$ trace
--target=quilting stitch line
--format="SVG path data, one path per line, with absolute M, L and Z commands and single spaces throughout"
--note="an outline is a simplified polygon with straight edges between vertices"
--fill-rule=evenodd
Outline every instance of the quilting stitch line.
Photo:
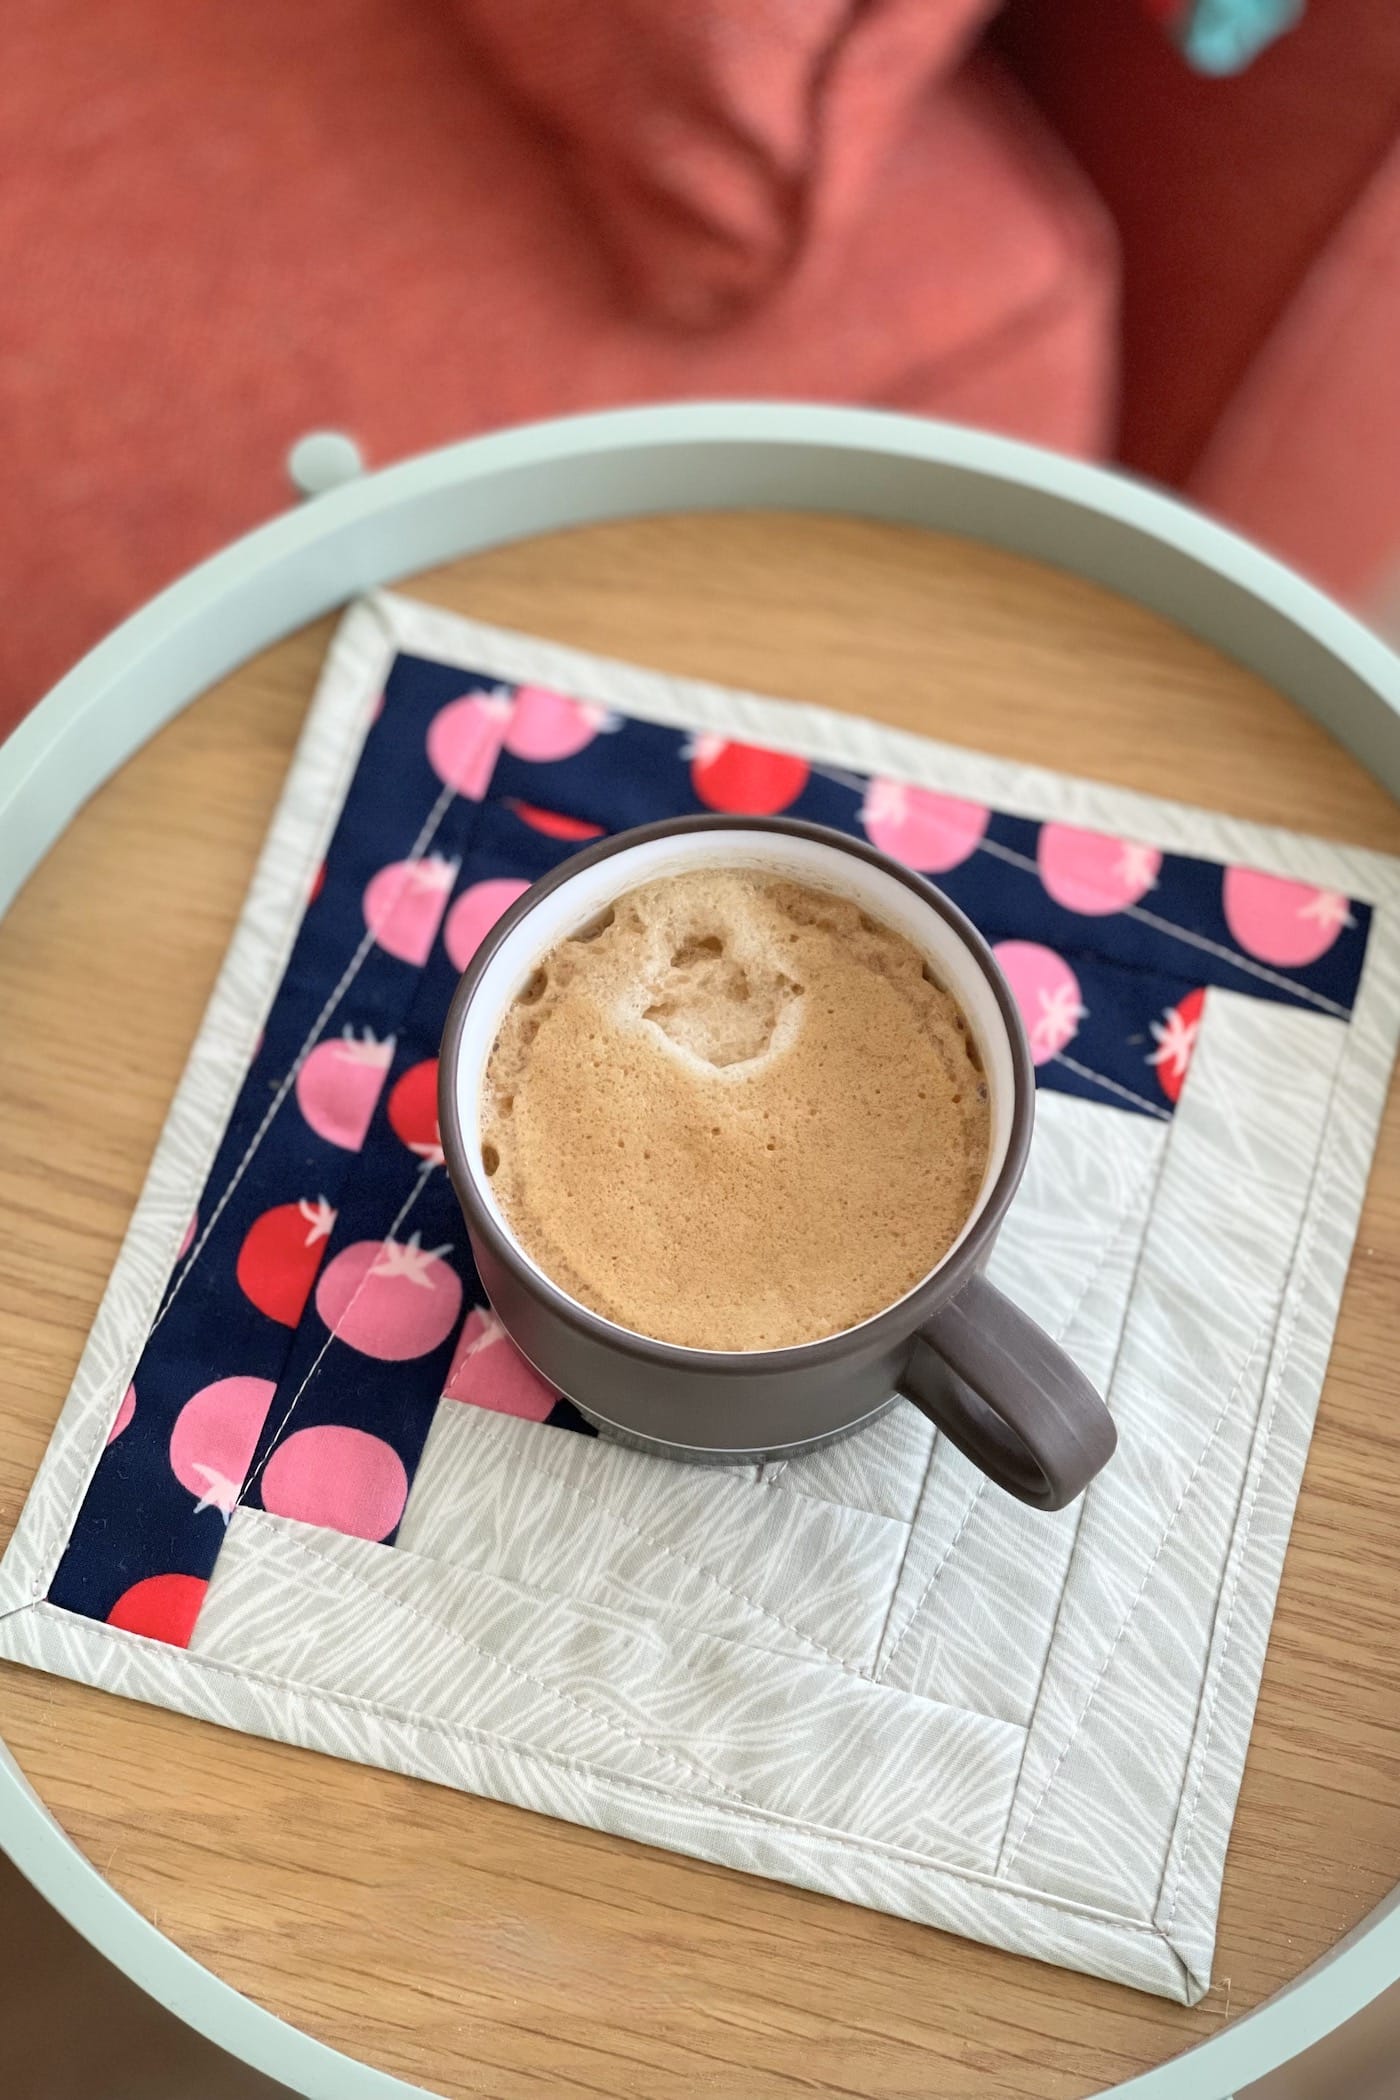
M 1059 1344 L 1066 1341 L 1090 1293 L 1134 1221 L 1139 1194 L 1160 1170 L 1160 1158 L 1153 1158 L 1134 1184 L 1117 1225 L 1110 1234 L 1074 1302 L 1054 1338 Z M 883 1683 L 896 1655 L 916 1623 L 933 1588 L 945 1569 L 975 1510 L 984 1497 L 989 1483 L 983 1475 L 951 1542 L 932 1573 L 911 1614 L 882 1663 L 877 1663 L 876 1676 Z
M 1167 1522 L 1130 1605 L 1096 1673 L 1085 1702 L 1059 1750 L 1022 1831 L 1006 1858 L 1007 1871 L 1021 1851 L 1046 1801 L 1065 1758 L 1079 1734 L 1099 1692 L 1112 1661 L 1126 1635 L 1198 1477 L 1258 1356 L 1272 1325 L 1272 1310 L 1262 1321 L 1246 1359 L 1236 1377 Z

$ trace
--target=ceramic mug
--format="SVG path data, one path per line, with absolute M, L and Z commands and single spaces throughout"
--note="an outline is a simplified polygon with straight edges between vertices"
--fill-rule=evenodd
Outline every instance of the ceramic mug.
M 928 882 L 867 844 L 803 821 L 739 817 L 692 817 L 654 824 L 599 841 L 536 882 L 486 934 L 457 987 L 443 1036 L 439 1072 L 439 1117 L 445 1155 L 483 1285 L 498 1316 L 523 1355 L 605 1435 L 672 1459 L 727 1465 L 795 1456 L 866 1426 L 893 1405 L 911 1402 L 996 1483 L 1026 1503 L 1054 1510 L 1076 1497 L 1113 1454 L 1116 1438 L 1110 1413 L 1068 1355 L 984 1277 L 985 1264 L 1026 1162 L 1034 1110 L 1034 1071 L 1016 1002 L 985 941 L 962 912 Z M 960 1004 L 980 1053 L 992 1107 L 989 1158 L 976 1202 L 956 1241 L 935 1267 L 896 1302 L 851 1328 L 799 1346 L 732 1353 L 675 1345 L 628 1330 L 571 1298 L 524 1252 L 495 1198 L 480 1154 L 479 1107 L 487 1062 L 502 1017 L 549 949 L 599 918 L 619 896 L 647 881 L 708 865 L 750 867 L 843 895 L 909 939 Z

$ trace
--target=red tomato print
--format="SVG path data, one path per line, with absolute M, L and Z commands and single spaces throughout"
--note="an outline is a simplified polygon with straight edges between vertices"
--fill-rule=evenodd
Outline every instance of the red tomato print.
M 692 785 L 699 800 L 715 812 L 750 815 L 772 815 L 786 808 L 801 795 L 811 772 L 807 762 L 801 758 L 704 734 L 693 738 L 682 754 L 690 760 Z
M 276 1391 L 273 1381 L 245 1374 L 218 1379 L 197 1391 L 182 1407 L 171 1432 L 169 1451 L 171 1469 L 179 1483 L 196 1498 L 196 1515 L 207 1508 L 218 1508 L 227 1523 L 236 1504 Z
M 324 859 L 318 866 L 314 873 L 309 889 L 307 899 L 308 906 L 315 903 L 321 894 L 324 887 L 326 872 L 326 864 Z
M 507 805 L 518 818 L 536 831 L 553 838 L 582 841 L 601 837 L 605 831 L 603 826 L 536 806 L 516 799 L 509 799 Z
M 495 1313 L 489 1307 L 474 1309 L 465 1320 L 442 1396 L 537 1422 L 546 1421 L 559 1396 L 515 1347 Z
M 107 1615 L 107 1623 L 132 1633 L 179 1647 L 188 1646 L 208 1585 L 207 1580 L 183 1574 L 167 1573 L 145 1578 L 124 1591 Z
M 261 1477 L 262 1506 L 271 1513 L 372 1541 L 381 1541 L 395 1528 L 403 1512 L 408 1490 L 407 1474 L 399 1456 L 385 1440 L 350 1426 L 318 1425 L 294 1432 L 272 1451 Z
M 437 1118 L 438 1059 L 429 1058 L 405 1071 L 390 1092 L 388 1116 L 391 1127 L 408 1149 L 423 1159 L 441 1165 L 444 1159 Z
M 237 1257 L 236 1276 L 241 1290 L 257 1309 L 276 1322 L 293 1328 L 301 1317 L 337 1215 L 324 1197 L 311 1201 L 304 1199 L 270 1208 L 251 1224 Z
M 317 1312 L 335 1337 L 360 1353 L 379 1361 L 404 1361 L 424 1355 L 445 1341 L 455 1325 L 461 1309 L 462 1285 L 455 1271 L 442 1258 L 451 1248 L 423 1249 L 417 1232 L 406 1242 L 368 1240 L 352 1244 L 337 1255 L 323 1272 L 316 1290 Z
M 1230 867 L 1223 877 L 1223 910 L 1233 938 L 1249 955 L 1275 967 L 1292 968 L 1310 965 L 1330 950 L 1343 930 L 1357 923 L 1345 895 L 1247 868 Z
M 457 863 L 434 854 L 420 860 L 391 863 L 379 871 L 366 886 L 362 902 L 365 923 L 380 948 L 396 958 L 421 968 L 431 951 L 456 874 Z
M 304 1119 L 313 1132 L 328 1143 L 352 1151 L 359 1151 L 364 1143 L 394 1051 L 394 1037 L 379 1041 L 366 1029 L 360 1039 L 347 1027 L 342 1036 L 319 1044 L 305 1060 L 295 1082 L 296 1099 Z
M 1155 1047 L 1146 1060 L 1155 1070 L 1158 1081 L 1166 1097 L 1174 1103 L 1179 1099 L 1196 1042 L 1203 1011 L 1205 992 L 1204 988 L 1191 991 L 1174 1007 L 1166 1010 L 1162 1020 L 1149 1023 Z
M 886 778 L 874 778 L 869 782 L 860 817 L 872 845 L 918 871 L 928 873 L 946 872 L 963 863 L 977 849 L 987 829 L 991 813 L 985 806 Z
M 610 732 L 620 727 L 620 720 L 602 705 L 573 699 L 543 687 L 523 686 L 516 693 L 514 709 L 504 735 L 504 747 L 513 757 L 532 762 L 557 762 L 579 754 L 601 732 Z
M 525 880 L 517 878 L 490 878 L 471 885 L 457 898 L 448 914 L 443 933 L 444 946 L 451 962 L 459 972 L 463 970 L 483 938 L 497 920 L 530 886 Z
M 508 689 L 487 693 L 475 693 L 451 702 L 437 712 L 427 730 L 427 757 L 439 779 L 464 797 L 478 801 L 485 795 L 512 711 L 512 701 Z
M 1111 915 L 1139 902 L 1157 883 L 1162 861 L 1161 851 L 1140 843 L 1061 824 L 1047 823 L 1042 827 L 1037 844 L 1037 864 L 1046 893 L 1059 905 L 1080 915 L 1101 916 Z
M 1032 1060 L 1038 1066 L 1060 1055 L 1073 1039 L 1087 1011 L 1082 1002 L 1078 980 L 1063 956 L 1039 944 L 1013 940 L 997 944 L 993 951 L 1015 997 L 1027 1030 Z

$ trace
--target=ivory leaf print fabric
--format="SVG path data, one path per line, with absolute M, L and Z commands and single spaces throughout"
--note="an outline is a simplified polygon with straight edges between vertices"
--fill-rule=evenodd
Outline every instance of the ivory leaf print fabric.
M 1394 1043 L 1400 997 L 1392 863 L 938 747 L 860 721 L 654 677 L 380 597 L 350 613 L 338 638 L 250 898 L 73 1391 L 0 1574 L 0 1651 L 102 1684 L 791 1879 L 1189 1999 L 1205 1988 L 1224 1851 L 1275 1587 Z M 1119 1457 L 1076 1507 L 1047 1519 L 1002 1497 L 903 1402 L 861 1436 L 782 1466 L 709 1474 L 610 1447 L 519 1356 L 484 1298 L 445 1171 L 435 1114 L 437 1043 L 457 976 L 502 910 L 585 841 L 657 818 L 700 811 L 805 817 L 865 839 L 943 885 L 991 940 L 1026 1020 L 1040 1095 L 1030 1168 L 995 1255 L 995 1279 L 1067 1345 L 1104 1390 L 1120 1427 Z

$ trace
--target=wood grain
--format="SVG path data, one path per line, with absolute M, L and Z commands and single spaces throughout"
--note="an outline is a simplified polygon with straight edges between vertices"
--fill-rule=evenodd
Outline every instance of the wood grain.
M 0 1729 L 48 1805 L 118 1889 L 196 1957 L 274 2011 L 339 2047 L 447 2095 L 641 2094 L 655 2100 L 763 2100 L 814 2093 L 990 2100 L 1075 2100 L 1174 2054 L 1296 1975 L 1400 1879 L 1400 1444 L 1392 1398 L 1400 1334 L 1400 1113 L 1392 1096 L 1294 1532 L 1226 1877 L 1214 1989 L 1191 2011 L 895 1920 L 386 1774 L 239 1736 L 10 1667 L 0 1670 Z M 411 586 L 424 599 L 641 662 L 842 707 L 981 748 L 1397 852 L 1400 811 L 1319 729 L 1252 676 L 1146 614 L 1057 572 L 949 538 L 828 518 L 670 517 L 531 541 L 437 571 Z M 93 799 L 0 925 L 0 1361 L 0 1537 L 7 1537 L 78 1356 L 242 895 L 331 627 L 325 621 L 256 659 L 189 710 Z

